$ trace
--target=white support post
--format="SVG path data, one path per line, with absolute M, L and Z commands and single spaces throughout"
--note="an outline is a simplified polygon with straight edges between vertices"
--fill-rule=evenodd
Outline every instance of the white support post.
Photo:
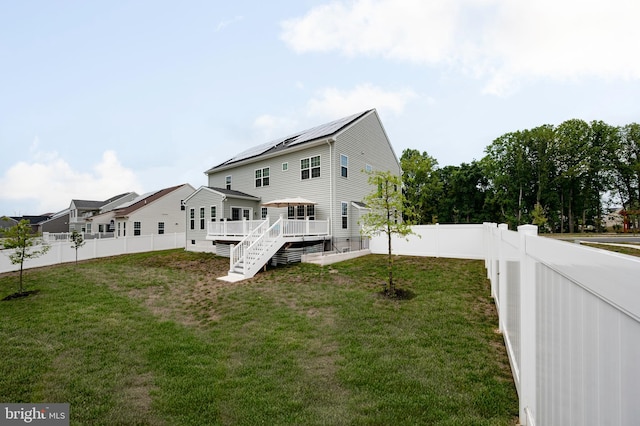
M 507 282 L 507 269 L 506 250 L 504 249 L 502 240 L 503 238 L 502 233 L 508 231 L 508 224 L 499 224 L 498 227 L 497 238 L 498 242 L 497 253 L 497 270 L 496 272 L 498 285 L 497 288 L 498 301 L 499 317 L 499 328 L 501 332 L 506 333 L 506 327 L 508 314 L 507 303 L 507 295 L 508 291 Z
M 230 254 L 229 259 L 230 257 L 229 265 L 230 263 L 229 272 L 230 273 L 234 272 L 233 271 L 233 253 L 235 245 L 234 244 L 230 244 Z
M 521 425 L 533 426 L 535 417 L 536 403 L 536 390 L 537 386 L 536 379 L 536 303 L 536 262 L 527 253 L 526 240 L 537 236 L 538 227 L 533 225 L 522 225 L 517 228 L 520 236 L 520 316 L 521 337 L 519 415 Z

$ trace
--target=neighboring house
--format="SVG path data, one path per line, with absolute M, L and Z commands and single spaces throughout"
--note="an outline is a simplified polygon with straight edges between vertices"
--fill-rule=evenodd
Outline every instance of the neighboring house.
M 16 225 L 17 225 L 20 219 L 17 219 L 12 217 L 4 216 L 0 216 L 0 231 L 11 228 Z
M 623 230 L 624 224 L 624 217 L 622 213 L 625 209 L 618 207 L 614 208 L 609 208 L 603 219 L 603 226 L 606 231 L 615 231 L 619 232 Z
M 27 215 L 19 217 L 11 217 L 16 223 L 22 220 L 26 220 L 29 222 L 32 232 L 35 234 L 40 232 L 40 224 L 45 221 L 51 218 L 53 214 L 45 214 L 43 215 Z
M 186 219 L 183 201 L 195 191 L 194 187 L 188 184 L 182 184 L 141 195 L 111 211 L 90 218 L 90 222 L 97 222 L 98 227 L 112 222 L 116 238 L 128 236 L 155 235 L 184 232 Z
M 68 208 L 52 215 L 49 219 L 44 221 L 39 224 L 39 231 L 43 233 L 47 232 L 50 233 L 65 233 L 69 232 L 69 217 L 70 211 Z
M 134 192 L 129 192 L 112 197 L 104 201 L 82 200 L 72 200 L 69 209 L 69 223 L 68 232 L 75 230 L 79 232 L 100 232 L 96 229 L 92 229 L 92 224 L 88 219 L 95 215 L 110 211 L 126 202 L 128 202 L 139 195 Z
M 369 185 L 367 171 L 389 171 L 395 175 L 401 175 L 400 163 L 390 143 L 376 110 L 372 109 L 294 134 L 250 149 L 206 171 L 208 183 L 185 200 L 187 211 L 187 250 L 198 250 L 215 245 L 215 250 L 218 254 L 231 256 L 231 261 L 239 266 L 230 268 L 245 276 L 251 276 L 254 272 L 244 267 L 247 254 L 235 259 L 230 247 L 248 246 L 262 235 L 272 233 L 275 229 L 284 234 L 263 254 L 251 254 L 253 269 L 262 267 L 283 247 L 291 248 L 321 244 L 325 250 L 345 251 L 354 248 L 353 243 L 361 241 L 359 219 L 366 209 L 361 200 L 374 189 Z M 273 225 L 281 216 L 284 220 L 269 232 L 261 225 L 268 216 L 268 225 Z M 277 206 L 271 201 L 293 199 Z M 259 228 L 251 236 L 246 237 L 249 232 Z

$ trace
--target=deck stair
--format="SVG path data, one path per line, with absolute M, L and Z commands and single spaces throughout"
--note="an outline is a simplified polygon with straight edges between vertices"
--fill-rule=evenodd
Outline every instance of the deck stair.
M 238 279 L 242 276 L 245 279 L 253 277 L 278 251 L 285 243 L 283 232 L 283 219 L 280 218 L 269 226 L 269 220 L 267 219 L 244 238 L 236 245 L 232 246 L 230 257 L 230 262 L 229 277 L 234 277 Z

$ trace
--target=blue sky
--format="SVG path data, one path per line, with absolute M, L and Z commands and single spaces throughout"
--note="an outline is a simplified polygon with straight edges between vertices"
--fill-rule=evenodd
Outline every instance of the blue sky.
M 132 1 L 86 2 L 49 0 L 0 2 L 0 215 L 24 215 L 58 211 L 68 207 L 71 199 L 101 200 L 126 191 L 147 192 L 183 183 L 198 187 L 207 183 L 204 171 L 249 147 L 370 108 L 377 108 L 398 157 L 407 148 L 422 150 L 437 159 L 441 167 L 483 158 L 485 147 L 502 134 L 575 118 L 621 125 L 640 121 L 640 56 L 636 47 L 640 36 L 640 3 L 634 0 L 540 0 L 533 2 L 499 0 L 209 1 Z

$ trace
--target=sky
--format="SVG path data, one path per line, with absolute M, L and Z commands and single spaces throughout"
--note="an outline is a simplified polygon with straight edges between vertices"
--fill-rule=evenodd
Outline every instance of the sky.
M 18 216 L 51 213 L 68 208 L 72 199 L 103 200 L 132 190 L 140 194 L 188 182 L 195 188 L 208 184 L 204 171 L 253 146 L 375 107 L 398 158 L 405 149 L 415 149 L 434 157 L 441 168 L 482 159 L 486 147 L 503 134 L 572 119 L 601 120 L 616 126 L 640 121 L 640 58 L 636 41 L 640 40 L 640 3 L 636 0 L 368 0 L 174 1 L 156 0 L 92 2 L 45 0 L 20 1 L 0 0 L 0 215 Z

